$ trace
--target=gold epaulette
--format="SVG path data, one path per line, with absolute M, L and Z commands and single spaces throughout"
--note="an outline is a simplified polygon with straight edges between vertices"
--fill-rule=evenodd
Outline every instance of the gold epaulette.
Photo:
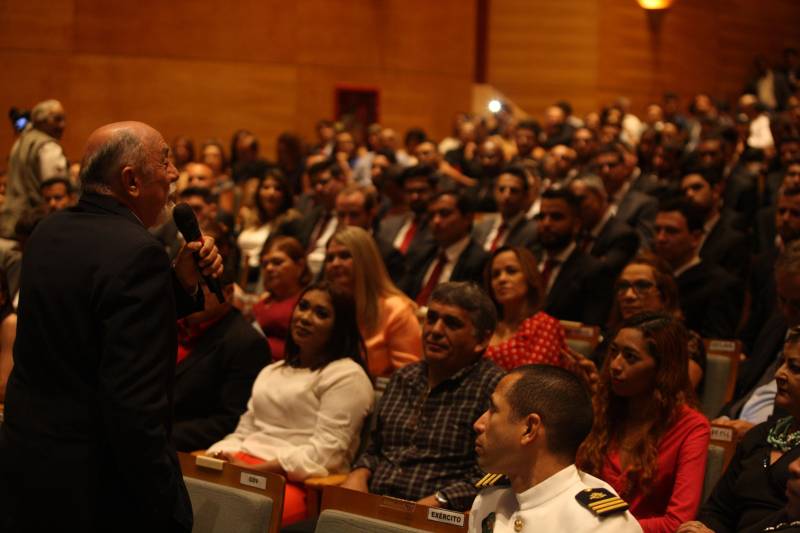
M 629 504 L 616 495 L 604 488 L 584 489 L 575 496 L 576 500 L 583 506 L 591 511 L 598 516 L 606 516 L 614 513 L 626 511 L 629 507 Z
M 502 474 L 487 474 L 476 483 L 475 482 L 475 487 L 479 489 L 495 486 L 506 486 L 510 485 L 510 481 Z

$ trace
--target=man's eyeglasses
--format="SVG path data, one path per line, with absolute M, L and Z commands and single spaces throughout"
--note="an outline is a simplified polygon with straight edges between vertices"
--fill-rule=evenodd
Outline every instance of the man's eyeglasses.
M 633 282 L 623 281 L 618 282 L 616 286 L 616 291 L 619 296 L 631 289 L 638 297 L 657 286 L 653 282 L 645 280 L 637 280 Z

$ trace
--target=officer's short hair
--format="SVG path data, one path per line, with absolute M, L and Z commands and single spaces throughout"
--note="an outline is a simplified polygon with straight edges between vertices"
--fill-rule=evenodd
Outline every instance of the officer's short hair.
M 568 457 L 573 461 L 582 442 L 590 433 L 593 422 L 593 411 L 590 397 L 582 382 L 572 373 L 561 368 L 549 365 L 524 365 L 509 371 L 510 375 L 520 375 L 505 395 L 513 417 L 520 419 L 534 412 L 539 415 L 546 430 L 547 438 L 547 448 L 552 454 Z

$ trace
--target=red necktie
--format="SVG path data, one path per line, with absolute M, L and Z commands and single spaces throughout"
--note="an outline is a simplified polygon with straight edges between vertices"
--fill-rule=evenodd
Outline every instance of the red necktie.
M 547 259 L 545 262 L 544 267 L 541 273 L 542 281 L 544 287 L 546 292 L 549 292 L 548 287 L 550 283 L 550 279 L 553 273 L 554 269 L 558 267 L 561 262 L 555 259 Z
M 491 244 L 490 248 L 490 252 L 494 252 L 496 250 L 508 227 L 506 223 L 502 222 L 498 228 L 496 235 Z
M 402 254 L 406 254 L 409 247 L 417 231 L 418 227 L 418 222 L 417 217 L 414 217 L 400 245 L 399 249 Z
M 586 233 L 581 237 L 579 248 L 581 252 L 588 253 L 594 243 L 595 239 L 590 233 Z
M 422 290 L 418 294 L 415 301 L 420 306 L 426 305 L 429 298 L 434 289 L 439 282 L 444 268 L 447 263 L 447 259 L 446 255 L 442 253 L 439 257 L 431 273 L 431 274 Z

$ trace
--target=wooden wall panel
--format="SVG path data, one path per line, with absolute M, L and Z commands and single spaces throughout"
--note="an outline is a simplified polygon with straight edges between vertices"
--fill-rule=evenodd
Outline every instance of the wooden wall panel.
M 597 81 L 597 8 L 595 0 L 564 0 L 557 2 L 542 0 L 490 0 L 488 66 L 488 81 L 530 114 L 537 116 L 549 105 L 560 99 L 570 100 L 577 109 L 590 108 L 593 104 Z
M 475 5 L 461 0 L 316 0 L 243 0 L 226 4 L 180 0 L 143 0 L 111 4 L 100 0 L 4 0 L 0 2 L 0 65 L 9 80 L 21 80 L 0 85 L 0 112 L 12 105 L 28 108 L 42 99 L 56 97 L 64 102 L 69 120 L 63 143 L 69 156 L 78 158 L 87 134 L 99 124 L 127 117 L 150 121 L 169 138 L 181 132 L 198 140 L 215 134 L 227 141 L 235 128 L 249 128 L 261 137 L 264 155 L 273 157 L 275 137 L 282 131 L 296 131 L 311 138 L 315 121 L 334 116 L 334 87 L 349 84 L 372 86 L 380 91 L 381 122 L 400 131 L 419 124 L 437 138 L 447 134 L 455 112 L 469 109 L 474 60 Z M 6 155 L 13 141 L 9 126 L 0 127 L 0 154 Z
M 737 96 L 748 77 L 753 56 L 762 52 L 775 62 L 784 46 L 800 46 L 800 35 L 795 28 L 800 16 L 800 3 L 792 0 L 777 0 L 761 4 L 745 0 L 676 0 L 667 12 L 653 16 L 642 10 L 634 0 L 573 0 L 558 3 L 535 0 L 492 0 L 490 24 L 489 81 L 533 115 L 539 116 L 546 105 L 559 98 L 570 100 L 579 114 L 598 109 L 621 95 L 631 98 L 635 111 L 641 111 L 648 102 L 660 100 L 664 90 L 675 90 L 687 100 L 695 92 L 706 91 L 717 97 L 732 99 Z

